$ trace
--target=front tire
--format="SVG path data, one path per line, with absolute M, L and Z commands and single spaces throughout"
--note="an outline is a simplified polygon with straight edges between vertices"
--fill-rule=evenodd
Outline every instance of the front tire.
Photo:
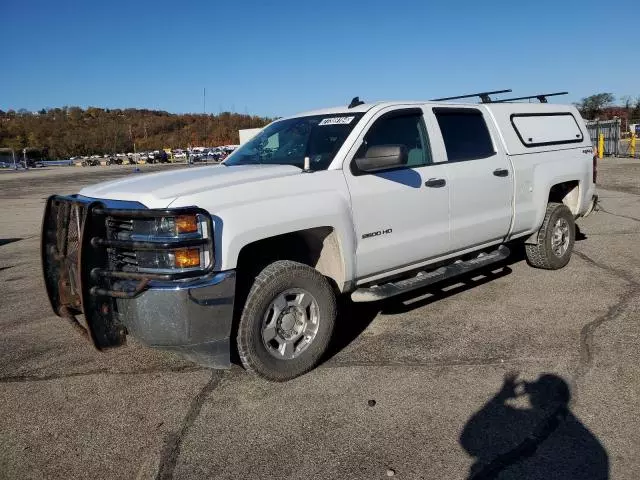
M 306 265 L 291 261 L 276 261 L 265 268 L 258 274 L 249 292 L 238 326 L 237 343 L 240 360 L 246 370 L 271 381 L 287 381 L 303 374 L 315 367 L 328 347 L 334 327 L 337 308 L 335 294 L 327 279 L 316 270 Z
M 575 223 L 573 215 L 567 206 L 561 203 L 548 203 L 543 223 L 537 235 L 536 244 L 525 244 L 526 254 L 529 264 L 537 268 L 554 270 L 562 268 L 568 264 L 573 250 L 575 239 Z

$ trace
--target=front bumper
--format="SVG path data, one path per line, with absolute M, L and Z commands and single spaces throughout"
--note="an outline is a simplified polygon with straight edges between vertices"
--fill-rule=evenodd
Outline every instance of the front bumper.
M 154 210 L 129 202 L 92 199 L 78 196 L 52 196 L 47 201 L 42 230 L 41 251 L 44 280 L 51 306 L 57 315 L 67 318 L 101 350 L 125 344 L 127 335 L 131 334 L 147 345 L 175 351 L 203 365 L 222 368 L 230 365 L 230 338 L 235 288 L 235 271 L 213 273 L 213 265 L 196 271 L 169 273 L 139 271 L 136 249 L 161 251 L 183 247 L 194 242 L 212 248 L 212 236 L 189 240 L 174 239 L 161 242 L 134 241 L 130 236 L 119 237 L 116 231 L 131 232 L 132 218 L 153 218 L 186 213 L 204 215 L 208 232 L 214 232 L 208 212 L 194 207 Z M 83 313 L 85 326 L 75 317 Z M 129 264 L 118 256 L 128 254 Z
M 146 345 L 172 351 L 202 365 L 214 368 L 230 368 L 230 337 L 232 325 L 235 287 L 236 279 L 235 271 L 231 270 L 214 274 L 195 280 L 181 283 L 171 282 L 152 282 L 147 290 L 134 298 L 116 300 L 119 319 L 130 334 Z

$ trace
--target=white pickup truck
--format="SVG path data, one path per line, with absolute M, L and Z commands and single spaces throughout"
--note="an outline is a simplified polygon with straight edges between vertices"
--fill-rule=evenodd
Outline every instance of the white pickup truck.
M 521 238 L 531 266 L 556 270 L 568 264 L 575 239 L 574 220 L 591 212 L 595 204 L 595 159 L 587 130 L 576 108 L 567 105 L 510 103 L 391 102 L 366 104 L 356 101 L 347 107 L 328 108 L 274 121 L 236 151 L 223 164 L 139 175 L 84 188 L 78 195 L 51 197 L 47 203 L 42 230 L 42 254 L 45 283 L 54 312 L 85 331 L 98 349 L 122 345 L 129 333 L 145 344 L 177 352 L 201 364 L 217 368 L 229 367 L 231 355 L 237 355 L 246 369 L 269 380 L 283 381 L 305 373 L 320 361 L 330 341 L 336 317 L 336 296 L 349 294 L 355 303 L 379 300 L 502 260 L 510 253 L 505 244 Z

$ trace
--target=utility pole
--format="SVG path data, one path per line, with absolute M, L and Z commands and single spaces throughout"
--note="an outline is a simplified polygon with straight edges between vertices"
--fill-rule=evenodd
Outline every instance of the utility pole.
M 206 88 L 203 88 L 203 110 L 204 130 L 204 141 L 206 144 L 207 131 L 207 127 L 206 106 Z

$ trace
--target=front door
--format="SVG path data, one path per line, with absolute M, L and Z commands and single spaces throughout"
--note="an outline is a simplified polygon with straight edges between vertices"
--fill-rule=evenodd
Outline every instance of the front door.
M 358 280 L 441 255 L 449 249 L 449 181 L 446 169 L 448 165 L 434 163 L 422 110 L 418 108 L 381 110 L 358 140 L 360 146 L 354 156 L 345 166 L 344 170 L 351 197 L 354 223 L 357 242 L 356 251 L 356 271 Z M 367 148 L 382 145 L 403 146 L 406 152 L 406 163 L 402 166 L 382 171 L 368 172 L 360 171 L 355 164 L 355 158 L 366 153 Z

